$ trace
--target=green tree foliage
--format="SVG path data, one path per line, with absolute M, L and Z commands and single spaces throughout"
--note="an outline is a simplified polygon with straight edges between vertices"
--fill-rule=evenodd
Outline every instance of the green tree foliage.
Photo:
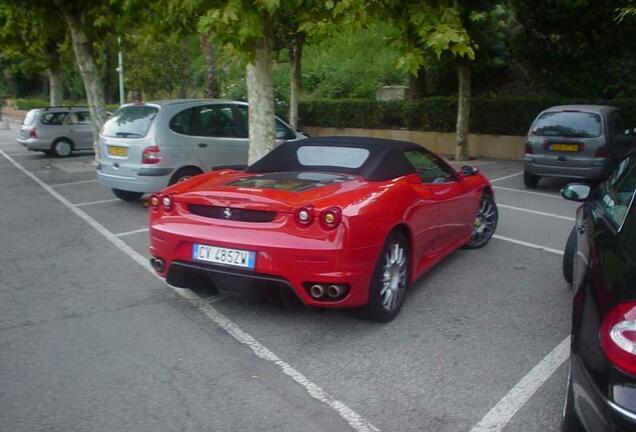
M 62 101 L 62 64 L 60 52 L 60 48 L 66 39 L 66 29 L 53 11 L 45 5 L 37 3 L 27 9 L 20 3 L 8 1 L 0 4 L 0 54 L 5 62 L 10 64 L 14 72 L 33 74 L 47 73 L 49 79 L 50 101 L 51 105 L 59 105 Z
M 520 27 L 514 42 L 517 57 L 525 60 L 534 74 L 541 77 L 547 84 L 551 92 L 557 95 L 575 97 L 599 97 L 608 98 L 634 95 L 636 91 L 636 78 L 633 72 L 636 67 L 636 46 L 633 42 L 636 36 L 636 27 L 625 23 L 617 26 L 616 17 L 620 9 L 634 7 L 633 1 L 617 0 L 570 0 L 566 1 L 538 0 L 530 2 L 519 0 L 511 0 Z

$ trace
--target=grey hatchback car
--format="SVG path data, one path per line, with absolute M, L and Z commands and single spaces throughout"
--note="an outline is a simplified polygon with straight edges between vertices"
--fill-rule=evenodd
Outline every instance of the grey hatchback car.
M 33 109 L 28 112 L 19 130 L 17 141 L 28 149 L 34 151 L 41 151 L 47 154 L 53 154 L 59 157 L 68 157 L 75 150 L 93 150 L 93 136 L 88 107 L 49 107 L 41 109 Z
M 100 152 L 96 175 L 101 184 L 111 189 L 118 198 L 128 201 L 137 200 L 145 193 L 156 192 L 168 186 L 219 166 L 247 164 L 249 143 L 248 134 L 248 105 L 242 102 L 221 100 L 203 99 L 199 100 L 168 100 L 122 105 L 104 125 L 100 134 Z M 276 118 L 276 138 L 279 143 L 307 138 L 279 118 Z
M 583 179 L 595 181 L 600 180 L 614 163 L 622 158 L 636 143 L 636 139 L 625 126 L 624 118 L 621 110 L 615 107 L 595 105 L 566 105 L 551 107 L 540 113 L 532 124 L 526 140 L 524 162 L 524 182 L 526 187 L 535 189 L 541 177 L 558 177 Z

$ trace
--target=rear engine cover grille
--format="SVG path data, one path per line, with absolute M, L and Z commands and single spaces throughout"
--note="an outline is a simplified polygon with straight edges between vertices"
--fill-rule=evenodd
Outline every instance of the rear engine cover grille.
M 235 208 L 216 206 L 211 206 L 195 204 L 189 204 L 188 208 L 191 213 L 200 216 L 218 219 L 248 222 L 270 222 L 276 217 L 276 212 Z

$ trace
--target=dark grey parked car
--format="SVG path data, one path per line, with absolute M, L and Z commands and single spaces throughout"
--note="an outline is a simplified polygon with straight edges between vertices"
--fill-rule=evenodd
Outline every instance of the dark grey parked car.
M 540 113 L 534 121 L 527 136 L 524 161 L 524 182 L 527 188 L 535 188 L 541 177 L 557 177 L 596 180 L 601 179 L 612 165 L 624 156 L 636 143 L 636 138 L 626 127 L 622 111 L 616 107 L 591 105 L 563 105 L 549 108 Z

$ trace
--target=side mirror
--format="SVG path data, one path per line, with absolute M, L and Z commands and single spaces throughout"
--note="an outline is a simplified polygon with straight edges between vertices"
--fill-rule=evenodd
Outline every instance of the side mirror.
M 582 202 L 588 199 L 591 193 L 591 188 L 589 185 L 580 183 L 571 183 L 564 187 L 561 191 L 561 195 L 567 200 Z
M 462 176 L 466 177 L 476 175 L 478 172 L 479 174 L 479 169 L 475 167 L 471 167 L 471 166 L 466 165 L 461 168 L 461 172 Z

